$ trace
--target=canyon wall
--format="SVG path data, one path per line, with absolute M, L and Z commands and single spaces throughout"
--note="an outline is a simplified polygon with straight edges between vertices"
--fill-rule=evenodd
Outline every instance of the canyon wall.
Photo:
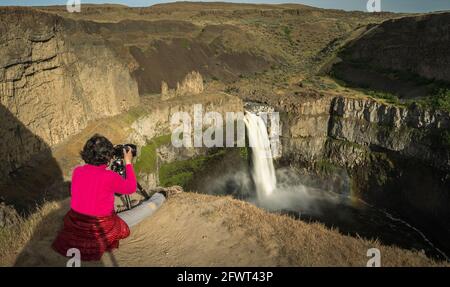
M 131 69 L 130 64 L 119 59 L 105 41 L 90 34 L 88 27 L 77 22 L 34 10 L 23 8 L 1 8 L 0 13 L 0 100 L 1 106 L 0 153 L 4 155 L 0 168 L 0 179 L 16 170 L 34 154 L 50 148 L 84 128 L 88 122 L 97 118 L 118 114 L 137 104 L 139 100 L 137 85 L 130 75 Z
M 450 72 L 448 48 L 450 43 L 450 13 L 447 12 L 388 20 L 371 28 L 363 35 L 348 45 L 342 54 L 344 60 L 350 62 L 363 63 L 367 67 L 399 71 L 415 74 L 427 79 L 432 79 L 450 82 Z
M 437 168 L 446 169 L 450 168 L 449 147 L 450 142 L 445 142 L 450 126 L 450 117 L 447 112 L 424 110 L 418 106 L 404 107 L 384 104 L 371 100 L 338 97 L 333 99 L 331 107 L 331 116 L 328 128 L 328 134 L 332 139 L 349 142 L 361 146 L 365 146 L 375 150 L 383 150 L 395 152 L 404 157 L 417 159 Z M 347 164 L 353 165 L 348 159 Z
M 378 91 L 388 92 L 401 98 L 414 99 L 435 94 L 439 88 L 448 88 L 450 81 L 450 59 L 448 51 L 450 44 L 450 12 L 436 13 L 388 20 L 378 25 L 368 25 L 364 33 L 350 41 L 337 53 L 331 73 L 333 77 L 337 78 L 351 86 Z
M 438 243 L 440 239 L 450 236 L 448 226 L 450 219 L 450 114 L 443 112 L 425 110 L 415 105 L 407 107 L 385 104 L 369 98 L 356 98 L 329 96 L 305 100 L 282 117 L 284 126 L 282 138 L 284 162 L 311 170 L 324 180 L 334 180 L 342 169 L 346 170 L 351 180 L 349 194 L 376 206 L 390 211 L 430 234 Z
M 222 93 L 190 93 L 181 95 L 157 103 L 153 103 L 146 114 L 140 117 L 132 123 L 130 131 L 126 141 L 136 143 L 139 147 L 139 152 L 135 169 L 141 184 L 144 188 L 149 189 L 156 187 L 159 183 L 159 167 L 163 164 L 171 163 L 177 161 L 189 159 L 201 155 L 205 155 L 215 150 L 204 147 L 187 147 L 175 148 L 171 143 L 171 133 L 175 127 L 179 126 L 182 123 L 171 123 L 172 116 L 178 113 L 185 113 L 189 115 L 193 136 L 194 130 L 194 105 L 201 105 L 202 117 L 209 112 L 215 112 L 221 115 L 225 125 L 226 113 L 235 113 L 244 111 L 244 104 L 240 98 Z M 204 123 L 203 129 L 209 128 L 210 124 Z M 144 164 L 140 165 L 141 158 Z M 225 133 L 222 138 L 225 139 Z
M 317 99 L 313 99 L 301 103 L 284 118 L 286 122 L 282 137 L 284 142 L 284 157 L 301 162 L 314 162 L 326 157 L 331 157 L 341 165 L 351 168 L 363 163 L 366 159 L 358 155 L 358 149 L 393 152 L 406 158 L 413 158 L 439 169 L 448 170 L 450 165 L 448 134 L 450 127 L 450 117 L 448 113 L 440 111 L 430 111 L 414 105 L 408 107 L 385 104 L 372 99 L 366 98 L 332 97 L 328 96 Z M 342 143 L 347 144 L 348 150 L 342 150 Z

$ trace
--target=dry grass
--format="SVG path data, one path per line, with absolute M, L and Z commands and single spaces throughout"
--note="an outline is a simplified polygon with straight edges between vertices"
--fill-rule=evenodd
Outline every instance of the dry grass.
M 384 246 L 376 241 L 342 235 L 336 230 L 332 230 L 319 223 L 311 224 L 300 221 L 287 216 L 268 213 L 247 203 L 230 199 L 218 211 L 224 216 L 228 215 L 226 225 L 231 230 L 238 228 L 245 228 L 248 235 L 255 236 L 262 245 L 271 250 L 277 255 L 278 264 L 284 266 L 365 266 L 368 259 L 366 255 L 368 248 L 377 248 L 382 252 L 382 266 L 433 266 L 438 264 L 421 253 L 408 251 L 397 247 Z M 235 221 L 229 216 L 230 212 L 240 221 Z
M 49 221 L 49 215 L 57 210 L 61 209 L 63 202 L 47 202 L 37 209 L 36 212 L 27 218 L 21 218 L 18 225 L 16 226 L 5 228 L 0 228 L 0 266 L 6 266 L 14 264 L 15 258 L 22 250 L 25 245 L 34 237 L 38 237 L 45 233 L 55 225 L 59 226 L 62 222 Z
M 402 14 L 350 12 L 334 10 L 319 9 L 302 5 L 265 5 L 222 3 L 171 3 L 142 8 L 133 8 L 121 6 L 85 5 L 82 13 L 67 13 L 65 6 L 44 8 L 40 10 L 80 21 L 91 21 L 103 23 L 101 37 L 111 43 L 118 54 L 125 58 L 136 59 L 142 70 L 138 73 L 142 90 L 155 92 L 159 90 L 161 80 L 168 82 L 169 86 L 181 80 L 184 75 L 194 69 L 200 71 L 206 79 L 216 79 L 227 83 L 239 81 L 242 76 L 253 78 L 255 73 L 264 73 L 270 83 L 276 85 L 285 84 L 284 76 L 302 74 L 314 74 L 321 65 L 332 57 L 336 51 L 335 43 L 345 42 L 358 27 L 402 16 Z M 133 46 L 138 47 L 141 52 L 130 55 L 126 50 Z M 256 89 L 262 75 L 258 75 L 253 85 Z M 149 33 L 146 27 L 158 27 Z M 189 30 L 180 33 L 181 26 Z M 160 47 L 160 39 L 165 44 Z M 122 22 L 116 27 L 113 23 Z M 135 29 L 138 24 L 141 31 Z
M 121 242 L 121 247 L 113 253 L 105 255 L 100 262 L 83 263 L 82 266 L 365 266 L 368 259 L 366 253 L 369 248 L 380 248 L 382 266 L 437 266 L 448 265 L 434 261 L 421 253 L 405 250 L 392 246 L 383 246 L 377 242 L 347 236 L 318 224 L 309 224 L 286 216 L 269 213 L 250 204 L 227 197 L 220 197 L 191 193 L 185 193 L 176 196 L 168 201 L 155 215 L 133 228 L 131 236 Z M 47 204 L 21 227 L 18 234 L 10 234 L 7 244 L 3 245 L 1 265 L 34 266 L 64 266 L 66 259 L 50 249 L 50 245 L 62 221 L 62 217 L 68 207 L 67 203 Z M 22 246 L 28 241 L 26 247 Z

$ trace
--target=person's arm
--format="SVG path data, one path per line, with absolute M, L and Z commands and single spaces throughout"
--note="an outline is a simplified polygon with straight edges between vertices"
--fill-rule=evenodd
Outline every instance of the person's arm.
M 123 194 L 131 194 L 135 192 L 137 188 L 137 183 L 133 167 L 131 163 L 127 163 L 126 166 L 126 178 L 124 178 L 116 173 L 114 173 L 113 185 L 113 189 L 114 193 Z
M 133 167 L 131 163 L 133 157 L 131 149 L 128 149 L 128 151 L 124 149 L 123 151 L 124 155 L 124 159 L 126 166 L 126 178 L 124 178 L 117 174 L 115 174 L 115 178 L 113 184 L 113 188 L 115 193 L 122 194 L 130 194 L 135 192 L 137 188 L 137 183 Z

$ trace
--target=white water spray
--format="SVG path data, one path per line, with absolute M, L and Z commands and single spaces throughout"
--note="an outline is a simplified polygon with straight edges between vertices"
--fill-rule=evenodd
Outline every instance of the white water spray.
M 250 147 L 252 148 L 252 162 L 253 164 L 251 173 L 254 181 L 258 197 L 260 199 L 264 198 L 272 194 L 276 187 L 277 182 L 275 172 L 271 147 L 266 125 L 263 119 L 255 114 L 250 112 L 246 112 L 244 119 L 247 129 Z

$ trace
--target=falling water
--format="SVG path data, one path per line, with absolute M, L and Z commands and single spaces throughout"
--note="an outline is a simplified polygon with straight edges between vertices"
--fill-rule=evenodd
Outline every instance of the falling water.
M 276 189 L 276 178 L 271 148 L 267 128 L 263 119 L 255 114 L 250 112 L 246 112 L 244 120 L 247 130 L 249 140 L 249 144 L 252 149 L 252 175 L 255 185 L 258 197 L 261 199 L 270 195 Z

